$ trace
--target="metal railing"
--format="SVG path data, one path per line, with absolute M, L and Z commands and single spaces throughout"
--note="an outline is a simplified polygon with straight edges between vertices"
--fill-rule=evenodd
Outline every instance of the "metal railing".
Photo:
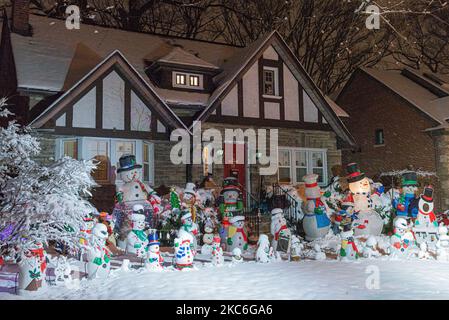
M 300 219 L 299 219 L 301 211 L 300 203 L 288 193 L 288 191 L 283 188 L 276 182 L 273 186 L 273 192 L 272 199 L 270 202 L 270 211 L 274 208 L 281 208 L 288 223 L 290 227 L 294 226 L 295 228 L 299 228 Z

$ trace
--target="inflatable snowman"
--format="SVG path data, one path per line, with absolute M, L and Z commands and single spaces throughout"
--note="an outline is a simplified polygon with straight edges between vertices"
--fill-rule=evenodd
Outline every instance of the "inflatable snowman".
M 261 263 L 267 263 L 271 262 L 272 251 L 270 249 L 270 243 L 267 235 L 263 234 L 262 233 L 259 237 L 257 250 L 256 253 L 256 262 Z
M 283 210 L 279 208 L 274 208 L 271 212 L 272 217 L 270 229 L 272 237 L 273 235 L 272 246 L 274 251 L 280 251 L 287 252 L 291 236 L 291 232 L 287 227 L 287 223 L 285 219 L 283 214 Z
M 219 197 L 219 210 L 222 216 L 232 217 L 239 214 L 243 211 L 243 203 L 242 192 L 235 177 L 229 177 L 224 180 L 224 185 Z
M 234 248 L 238 248 L 243 251 L 247 250 L 248 246 L 248 241 L 246 232 L 245 227 L 245 216 L 234 216 L 229 220 L 232 225 L 229 227 L 229 231 L 227 239 L 227 251 L 232 252 Z
M 401 184 L 402 188 L 400 198 L 393 200 L 392 205 L 396 212 L 396 216 L 400 217 L 411 218 L 416 218 L 417 214 L 416 201 L 416 193 L 418 189 L 418 184 L 416 172 L 412 171 L 407 171 L 402 174 L 402 179 Z
M 357 218 L 353 223 L 358 226 L 355 228 L 354 235 L 358 236 L 362 235 L 367 236 L 371 235 L 378 236 L 381 234 L 383 227 L 383 220 L 374 209 L 373 202 L 371 198 L 371 187 L 369 179 L 359 169 L 357 163 L 352 163 L 347 165 L 349 189 L 354 203 L 354 210 L 357 214 Z
M 164 266 L 162 266 L 164 261 L 160 253 L 160 243 L 158 239 L 157 232 L 153 233 L 151 233 L 148 237 L 148 243 L 147 258 L 145 263 L 145 267 L 150 270 L 162 270 Z
M 23 289 L 29 291 L 35 291 L 44 285 L 47 267 L 47 255 L 45 251 L 42 243 L 37 242 L 30 245 L 25 249 L 23 251 L 21 255 L 21 259 L 19 263 L 19 289 Z
M 131 217 L 132 225 L 132 229 L 130 233 L 129 233 L 127 237 L 126 252 L 129 253 L 134 254 L 141 258 L 146 256 L 146 252 L 148 243 L 147 235 L 144 230 L 146 225 L 145 219 L 145 215 L 138 212 L 143 212 L 143 207 L 140 205 L 135 205 L 133 208 L 133 213 Z
M 97 223 L 94 227 L 92 231 L 91 240 L 91 245 L 87 253 L 87 271 L 89 279 L 100 278 L 105 278 L 109 276 L 110 270 L 110 253 L 106 246 L 106 239 L 108 238 L 108 234 L 107 227 L 101 223 Z
M 306 235 L 306 240 L 311 241 L 324 237 L 329 231 L 331 222 L 328 215 L 330 211 L 326 203 L 322 201 L 320 188 L 317 183 L 318 175 L 314 174 L 310 174 L 303 177 L 305 184 L 305 194 L 307 201 L 303 203 L 305 207 L 303 209 L 304 213 L 303 224 L 304 231 Z

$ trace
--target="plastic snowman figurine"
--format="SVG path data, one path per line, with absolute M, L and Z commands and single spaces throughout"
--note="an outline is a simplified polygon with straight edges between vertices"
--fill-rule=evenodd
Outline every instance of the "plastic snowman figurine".
M 322 200 L 320 187 L 319 187 L 317 182 L 318 176 L 317 174 L 310 174 L 303 177 L 305 184 L 305 195 L 308 200 L 302 204 L 306 205 L 303 209 L 304 213 L 303 224 L 304 231 L 306 235 L 306 240 L 311 241 L 324 237 L 329 231 L 331 222 L 328 216 L 330 211 L 326 203 Z
M 157 232 L 153 232 L 155 233 L 151 233 L 148 237 L 148 245 L 147 258 L 145 262 L 145 267 L 150 270 L 162 270 L 163 268 L 163 263 L 164 261 L 160 253 L 160 243 L 158 239 Z
M 271 221 L 270 230 L 273 237 L 272 244 L 273 250 L 278 251 L 285 251 L 288 247 L 288 242 L 290 241 L 291 233 L 287 227 L 287 223 L 285 219 L 283 214 L 283 210 L 279 208 L 276 208 L 271 211 L 271 217 L 272 215 Z M 279 243 L 280 239 L 283 243 Z
M 436 253 L 438 262 L 439 261 L 449 261 L 449 241 L 448 228 L 443 224 L 441 224 L 438 229 L 438 240 L 436 244 L 437 251 Z
M 417 214 L 417 209 L 415 203 L 416 193 L 418 189 L 418 185 L 417 176 L 416 172 L 412 171 L 407 171 L 402 174 L 402 178 L 401 185 L 402 189 L 399 199 L 394 199 L 392 203 L 393 207 L 396 211 L 396 216 L 401 217 L 406 217 L 416 218 Z
M 147 235 L 144 230 L 146 226 L 145 215 L 138 213 L 144 208 L 139 205 L 135 205 L 133 209 L 133 213 L 131 217 L 132 225 L 132 231 L 128 234 L 127 238 L 126 251 L 127 253 L 136 254 L 137 256 L 142 258 L 146 256 L 146 252 L 148 244 L 148 240 Z
M 302 250 L 302 246 L 298 237 L 294 235 L 292 235 L 291 238 L 291 249 L 290 254 L 291 260 L 295 261 L 299 261 L 301 257 Z
M 182 214 L 181 219 L 181 224 L 182 224 L 179 230 L 178 231 L 178 236 L 183 233 L 185 232 L 191 234 L 192 238 L 192 244 L 195 251 L 197 251 L 197 241 L 196 237 L 198 234 L 198 225 L 192 220 L 192 216 L 191 212 L 187 210 L 184 210 L 180 213 Z
M 211 221 L 209 220 L 208 220 L 205 225 L 204 230 L 204 234 L 202 240 L 203 240 L 203 244 L 201 248 L 201 254 L 210 255 L 212 252 L 212 247 L 214 239 L 214 228 Z
M 110 270 L 110 253 L 106 246 L 106 239 L 108 238 L 108 234 L 107 227 L 101 223 L 97 223 L 94 227 L 92 231 L 91 244 L 87 253 L 88 262 L 87 263 L 87 271 L 89 279 L 100 278 L 105 278 L 109 276 Z
M 244 262 L 243 258 L 241 254 L 242 254 L 241 250 L 238 248 L 234 248 L 234 250 L 232 252 L 232 263 L 235 264 L 239 264 L 243 262 Z
M 222 192 L 220 192 L 219 201 L 219 210 L 222 216 L 232 217 L 239 214 L 243 211 L 243 203 L 242 192 L 235 177 L 228 177 L 224 179 Z
M 227 237 L 227 251 L 231 253 L 234 248 L 239 248 L 243 251 L 247 250 L 248 246 L 248 241 L 246 232 L 245 227 L 245 216 L 235 216 L 229 219 L 231 224 L 233 224 L 229 227 L 229 231 Z
M 179 270 L 189 269 L 193 268 L 193 262 L 196 252 L 194 248 L 193 241 L 193 235 L 189 232 L 182 229 L 178 233 L 178 237 L 174 241 L 174 267 Z
M 185 207 L 191 212 L 192 216 L 192 219 L 195 223 L 196 219 L 196 214 L 197 208 L 196 210 L 197 195 L 195 190 L 196 188 L 195 184 L 190 182 L 191 183 L 187 183 L 183 193 L 182 201 Z
M 374 257 L 378 257 L 382 255 L 380 253 L 377 249 L 377 241 L 375 237 L 373 236 L 369 236 L 365 243 L 365 245 L 363 248 L 363 252 L 362 254 L 364 258 L 366 258 L 370 259 Z
M 259 237 L 257 250 L 256 253 L 256 262 L 263 263 L 268 263 L 272 261 L 271 257 L 272 253 L 270 250 L 270 243 L 267 235 L 263 234 L 262 233 Z
M 42 243 L 36 242 L 24 249 L 21 255 L 21 259 L 19 263 L 19 271 L 20 275 L 19 280 L 19 288 L 29 291 L 36 291 L 45 284 L 45 278 L 47 267 L 47 261 L 48 259 Z
M 357 219 L 354 221 L 357 227 L 354 231 L 354 236 L 361 236 L 359 235 L 367 236 L 371 235 L 378 236 L 381 234 L 383 227 L 383 220 L 374 209 L 373 202 L 371 198 L 371 185 L 369 179 L 359 169 L 357 163 L 351 163 L 347 165 L 349 189 L 354 203 L 354 209 L 357 214 Z
M 415 242 L 413 234 L 409 231 L 409 227 L 406 219 L 402 217 L 396 217 L 393 223 L 394 225 L 394 234 L 390 237 L 391 251 L 392 255 L 397 256 L 407 256 L 411 253 L 409 249 L 415 246 Z
M 212 264 L 215 266 L 220 266 L 224 264 L 223 250 L 220 245 L 221 240 L 220 237 L 216 236 L 213 240 L 212 251 Z
M 351 216 L 346 219 L 344 219 L 340 226 L 341 230 L 340 234 L 341 238 L 341 248 L 339 254 L 340 260 L 355 260 L 359 258 L 360 254 L 357 246 L 354 239 L 353 221 Z

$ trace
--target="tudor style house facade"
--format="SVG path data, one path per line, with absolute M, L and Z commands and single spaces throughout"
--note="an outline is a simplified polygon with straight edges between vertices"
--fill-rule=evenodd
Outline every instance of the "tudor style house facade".
M 358 147 L 356 152 L 343 152 L 343 162 L 358 162 L 360 166 L 369 176 L 374 177 L 384 172 L 406 169 L 410 165 L 417 169 L 436 173 L 438 179 L 428 179 L 427 183 L 436 183 L 436 204 L 439 209 L 446 211 L 449 207 L 449 82 L 444 76 L 428 72 L 420 72 L 406 68 L 398 70 L 379 70 L 371 68 L 361 68 L 355 72 L 342 90 L 336 101 L 351 116 L 344 120 L 356 140 Z
M 283 182 L 300 183 L 305 173 L 319 173 L 321 185 L 325 185 L 330 177 L 330 167 L 341 164 L 341 148 L 354 148 L 354 141 L 339 117 L 348 117 L 345 112 L 321 93 L 277 32 L 268 34 L 246 47 L 160 36 L 82 24 L 80 30 L 67 30 L 63 21 L 26 13 L 28 1 L 18 0 L 9 15 L 3 17 L 0 51 L 1 58 L 0 72 L 9 78 L 2 82 L 1 93 L 14 98 L 12 107 L 32 128 L 41 141 L 42 151 L 38 160 L 46 162 L 65 156 L 81 159 L 96 159 L 101 162 L 93 175 L 103 191 L 97 194 L 97 204 L 103 209 L 109 209 L 99 198 L 112 199 L 115 183 L 120 183 L 114 173 L 120 156 L 127 153 L 135 154 L 138 162 L 142 164 L 144 180 L 153 186 L 184 185 L 188 180 L 199 181 L 210 172 L 218 185 L 222 179 L 232 173 L 238 176 L 239 181 L 249 193 L 256 194 L 263 183 Z M 248 150 L 243 164 L 199 165 L 172 164 L 170 160 L 170 151 L 177 142 L 169 140 L 174 129 L 183 129 L 192 134 L 194 122 L 200 122 L 203 130 L 213 128 L 223 132 L 225 128 L 236 129 L 279 129 L 278 172 L 261 180 L 258 165 L 248 164 Z M 223 151 L 226 144 L 232 144 L 234 149 L 246 147 L 233 141 L 223 141 Z M 206 143 L 202 152 L 207 153 Z

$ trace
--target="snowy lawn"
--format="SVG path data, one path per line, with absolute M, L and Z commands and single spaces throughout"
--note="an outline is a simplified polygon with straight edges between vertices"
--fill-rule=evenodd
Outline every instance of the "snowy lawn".
M 365 259 L 357 262 L 341 262 L 333 260 L 321 261 L 279 262 L 264 265 L 249 262 L 234 266 L 228 263 L 222 267 L 213 267 L 209 264 L 196 264 L 197 270 L 179 272 L 171 270 L 160 272 L 153 272 L 134 270 L 127 272 L 119 270 L 114 271 L 111 277 L 105 281 L 97 280 L 92 281 L 82 280 L 77 289 L 68 289 L 64 287 L 47 287 L 33 293 L 27 292 L 20 296 L 14 296 L 6 294 L 0 295 L 0 299 L 173 299 L 177 300 L 194 299 L 214 300 L 235 299 L 351 299 L 449 299 L 449 263 L 419 260 L 391 260 L 383 259 L 369 260 Z M 379 267 L 380 289 L 368 290 L 365 283 L 370 274 L 365 272 L 370 265 Z

